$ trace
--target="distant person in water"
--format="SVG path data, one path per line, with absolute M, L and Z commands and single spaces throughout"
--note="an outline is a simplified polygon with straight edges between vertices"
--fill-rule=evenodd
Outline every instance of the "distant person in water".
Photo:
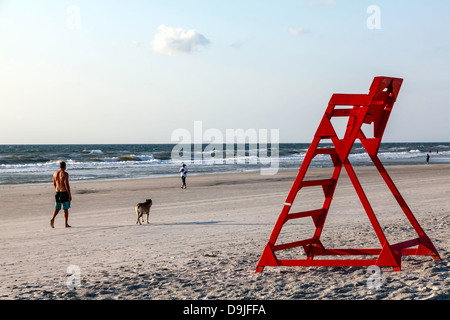
M 188 169 L 187 169 L 185 164 L 183 163 L 179 171 L 181 174 L 182 185 L 181 187 L 182 189 L 186 189 L 186 179 L 188 171 Z
M 53 178 L 53 183 L 56 191 L 55 198 L 55 209 L 51 218 L 50 223 L 51 228 L 54 228 L 54 222 L 55 218 L 62 208 L 64 211 L 65 227 L 71 227 L 68 223 L 69 210 L 72 198 L 70 189 L 69 180 L 69 175 L 66 171 L 66 163 L 62 160 L 60 163 L 60 169 L 54 173 Z
M 427 164 L 429 164 L 430 155 L 431 154 L 427 153 L 426 160 Z

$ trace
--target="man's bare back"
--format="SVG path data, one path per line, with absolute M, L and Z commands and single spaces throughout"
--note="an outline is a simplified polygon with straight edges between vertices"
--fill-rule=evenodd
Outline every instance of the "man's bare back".
M 56 171 L 53 176 L 53 181 L 56 193 L 57 192 L 65 192 L 65 191 L 69 192 L 70 188 L 69 187 L 68 177 L 68 173 L 66 172 L 62 169 L 61 169 L 57 171 Z
M 70 201 L 72 200 L 69 182 L 69 176 L 67 172 L 65 172 L 66 166 L 65 162 L 60 162 L 60 170 L 56 171 L 53 176 L 53 182 L 55 189 L 56 193 L 55 198 L 56 203 L 52 218 L 50 221 L 50 226 L 54 229 L 54 221 L 56 216 L 62 208 L 64 209 L 65 227 L 71 227 L 68 224 L 68 218 L 70 205 Z

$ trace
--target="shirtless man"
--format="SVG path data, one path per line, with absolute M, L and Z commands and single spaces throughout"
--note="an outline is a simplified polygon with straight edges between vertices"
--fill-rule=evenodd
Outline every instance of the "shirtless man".
M 60 170 L 56 171 L 53 176 L 53 182 L 55 189 L 56 193 L 55 198 L 56 203 L 52 218 L 50 221 L 51 228 L 54 228 L 54 220 L 57 215 L 62 207 L 64 211 L 65 227 L 71 227 L 68 224 L 68 218 L 70 205 L 70 201 L 72 200 L 70 188 L 69 183 L 69 176 L 67 172 L 65 172 L 66 167 L 66 163 L 62 161 L 60 164 Z
M 185 164 L 183 162 L 182 166 L 179 171 L 181 174 L 182 184 L 181 188 L 183 189 L 186 189 L 186 180 L 188 169 L 187 169 Z

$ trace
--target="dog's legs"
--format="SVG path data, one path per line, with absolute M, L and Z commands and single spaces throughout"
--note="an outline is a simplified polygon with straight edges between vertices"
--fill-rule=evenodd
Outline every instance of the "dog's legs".
M 149 224 L 149 212 L 147 215 L 147 224 Z

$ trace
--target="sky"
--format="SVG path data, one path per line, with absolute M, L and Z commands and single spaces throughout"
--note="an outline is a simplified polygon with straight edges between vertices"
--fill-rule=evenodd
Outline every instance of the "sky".
M 450 0 L 417 1 L 413 0 L 296 0 L 226 0 L 157 1 L 145 0 L 116 1 L 106 0 L 40 0 L 0 0 L 0 144 L 60 144 L 173 143 L 172 134 L 180 128 L 193 133 L 195 121 L 201 121 L 203 130 L 214 129 L 225 133 L 226 129 L 278 129 L 280 142 L 311 142 L 332 93 L 367 93 L 374 76 L 400 77 L 404 81 L 384 135 L 384 142 L 450 142 L 450 23 Z

